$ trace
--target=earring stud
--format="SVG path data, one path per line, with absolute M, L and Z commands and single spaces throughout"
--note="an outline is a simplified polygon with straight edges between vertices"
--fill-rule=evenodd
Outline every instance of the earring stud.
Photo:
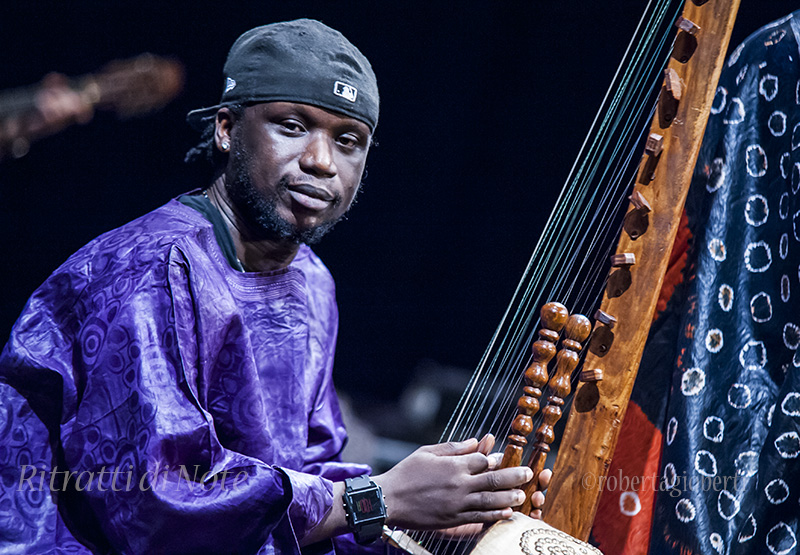
M 227 152 L 229 150 L 230 146 L 230 145 L 227 141 L 223 141 L 221 144 L 221 148 L 223 152 Z

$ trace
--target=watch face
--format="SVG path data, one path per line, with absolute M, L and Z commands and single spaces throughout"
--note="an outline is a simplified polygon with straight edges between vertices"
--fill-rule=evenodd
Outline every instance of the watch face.
M 350 493 L 350 500 L 354 514 L 354 523 L 357 523 L 384 516 L 384 512 L 382 500 L 379 490 L 376 488 L 365 491 Z

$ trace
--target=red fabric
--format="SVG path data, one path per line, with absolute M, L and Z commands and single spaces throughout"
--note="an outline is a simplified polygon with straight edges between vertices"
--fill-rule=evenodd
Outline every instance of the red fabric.
M 648 548 L 654 500 L 658 485 L 658 472 L 662 439 L 662 434 L 648 419 L 636 403 L 630 402 L 622 425 L 619 441 L 605 483 L 605 488 L 600 500 L 592 534 L 597 546 L 605 555 L 624 554 L 645 554 Z M 635 510 L 635 496 L 639 499 L 640 508 L 633 517 L 628 515 Z

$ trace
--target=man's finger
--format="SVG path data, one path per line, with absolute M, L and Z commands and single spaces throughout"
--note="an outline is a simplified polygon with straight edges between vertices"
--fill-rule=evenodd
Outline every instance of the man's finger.
M 530 468 L 526 467 L 512 467 L 510 468 L 484 472 L 475 476 L 473 486 L 473 491 L 488 491 L 507 490 L 525 484 L 531 480 L 532 476 L 532 472 Z
M 489 455 L 494 447 L 495 443 L 495 438 L 492 434 L 487 433 L 480 441 L 477 448 L 478 452 L 479 452 L 485 455 Z
M 451 456 L 474 453 L 478 444 L 477 439 L 471 438 L 466 440 L 458 442 L 448 442 L 425 447 L 422 448 L 438 456 Z

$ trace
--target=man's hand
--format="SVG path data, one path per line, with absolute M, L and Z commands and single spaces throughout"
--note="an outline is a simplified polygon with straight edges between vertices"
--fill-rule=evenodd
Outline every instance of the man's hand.
M 474 439 L 422 447 L 387 472 L 372 479 L 382 487 L 387 505 L 387 525 L 419 530 L 451 528 L 466 524 L 492 522 L 511 517 L 513 507 L 522 504 L 524 493 L 516 488 L 530 480 L 533 472 L 527 467 L 496 469 L 496 458 L 487 455 L 495 442 L 490 435 L 478 442 Z

